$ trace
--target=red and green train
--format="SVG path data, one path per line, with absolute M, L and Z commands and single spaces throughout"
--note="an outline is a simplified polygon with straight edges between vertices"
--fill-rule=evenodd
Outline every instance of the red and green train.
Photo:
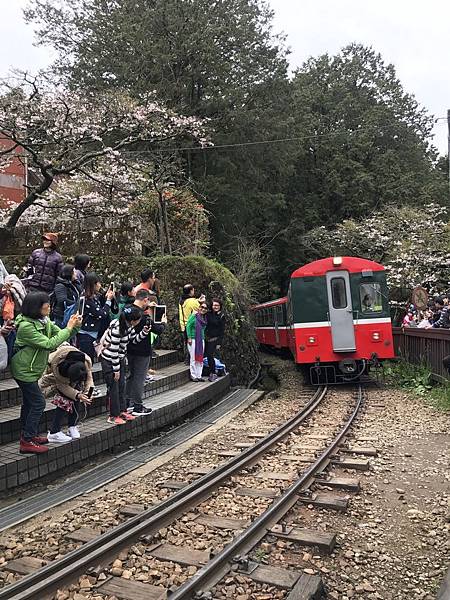
M 282 298 L 252 307 L 257 337 L 261 345 L 281 349 L 289 349 L 296 363 L 307 367 L 312 384 L 341 383 L 351 381 L 368 372 L 371 366 L 380 364 L 383 359 L 394 358 L 394 349 L 385 268 L 376 262 L 354 257 L 329 257 L 305 265 L 292 273 L 287 296 Z

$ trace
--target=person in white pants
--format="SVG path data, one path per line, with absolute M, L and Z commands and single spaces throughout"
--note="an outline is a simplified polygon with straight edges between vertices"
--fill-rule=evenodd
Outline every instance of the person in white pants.
M 201 302 L 198 313 L 191 314 L 186 324 L 187 341 L 190 358 L 190 376 L 192 381 L 205 381 L 202 377 L 204 346 L 204 335 L 207 322 L 206 319 L 206 314 L 208 310 L 208 306 L 205 302 Z
M 188 347 L 190 358 L 190 375 L 192 381 L 198 381 L 202 379 L 203 361 L 201 362 L 196 361 L 195 356 L 196 347 L 195 340 L 192 340 L 190 345 L 188 341 Z

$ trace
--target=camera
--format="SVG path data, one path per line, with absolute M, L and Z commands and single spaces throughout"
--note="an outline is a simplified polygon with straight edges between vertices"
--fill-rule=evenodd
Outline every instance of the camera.
M 144 319 L 145 319 L 144 323 L 144 327 L 151 327 L 153 321 L 150 315 L 144 315 Z

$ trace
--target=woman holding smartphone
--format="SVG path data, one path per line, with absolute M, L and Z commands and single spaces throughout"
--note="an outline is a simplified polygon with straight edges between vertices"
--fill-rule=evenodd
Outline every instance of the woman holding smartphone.
M 102 334 L 105 329 L 104 324 L 106 319 L 109 319 L 111 307 L 114 297 L 114 291 L 110 288 L 106 294 L 104 304 L 100 295 L 101 285 L 99 277 L 94 273 L 87 273 L 84 280 L 84 292 L 85 303 L 82 316 L 83 318 L 82 326 L 78 335 L 78 343 L 79 349 L 90 357 L 93 362 L 96 355 L 95 348 L 95 344 Z
M 92 363 L 90 358 L 76 348 L 65 343 L 49 356 L 47 371 L 39 382 L 45 397 L 50 399 L 56 407 L 53 422 L 47 437 L 50 443 L 65 443 L 81 437 L 77 426 L 81 404 L 87 405 L 91 403 L 91 397 L 93 390 Z M 64 434 L 61 429 L 62 422 L 66 415 L 68 419 L 68 435 Z
M 37 454 L 47 452 L 48 448 L 44 444 L 48 443 L 47 437 L 39 436 L 39 425 L 45 406 L 45 399 L 39 386 L 38 382 L 47 368 L 49 354 L 54 351 L 63 343 L 76 334 L 81 324 L 81 318 L 77 315 L 72 315 L 66 328 L 61 329 L 49 320 L 50 307 L 49 296 L 43 292 L 29 292 L 25 298 L 22 307 L 22 312 L 15 321 L 17 335 L 14 347 L 14 354 L 11 360 L 11 372 L 22 393 L 21 423 L 22 431 L 20 442 L 20 452 Z

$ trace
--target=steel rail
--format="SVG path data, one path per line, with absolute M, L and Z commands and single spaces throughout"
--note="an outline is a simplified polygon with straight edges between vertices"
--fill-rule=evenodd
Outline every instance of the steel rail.
M 120 551 L 136 542 L 144 535 L 151 535 L 172 522 L 190 508 L 200 503 L 227 479 L 246 466 L 253 462 L 287 436 L 314 412 L 327 393 L 327 387 L 319 387 L 306 405 L 295 415 L 252 446 L 218 467 L 180 490 L 161 503 L 144 511 L 112 529 L 102 534 L 73 551 L 24 577 L 0 591 L 0 600 L 45 600 L 53 597 L 54 592 L 63 585 L 68 585 L 91 567 L 106 564 L 117 556 Z
M 230 571 L 234 557 L 247 553 L 266 535 L 268 530 L 276 524 L 295 504 L 299 499 L 298 494 L 310 484 L 317 473 L 321 472 L 328 464 L 331 457 L 352 425 L 361 407 L 363 400 L 363 387 L 359 386 L 357 399 L 354 409 L 344 426 L 339 432 L 333 441 L 321 454 L 285 492 L 272 503 L 269 508 L 253 521 L 250 526 L 239 535 L 191 578 L 170 595 L 170 600 L 187 600 L 193 598 L 203 598 L 202 592 L 208 591 L 215 585 Z

